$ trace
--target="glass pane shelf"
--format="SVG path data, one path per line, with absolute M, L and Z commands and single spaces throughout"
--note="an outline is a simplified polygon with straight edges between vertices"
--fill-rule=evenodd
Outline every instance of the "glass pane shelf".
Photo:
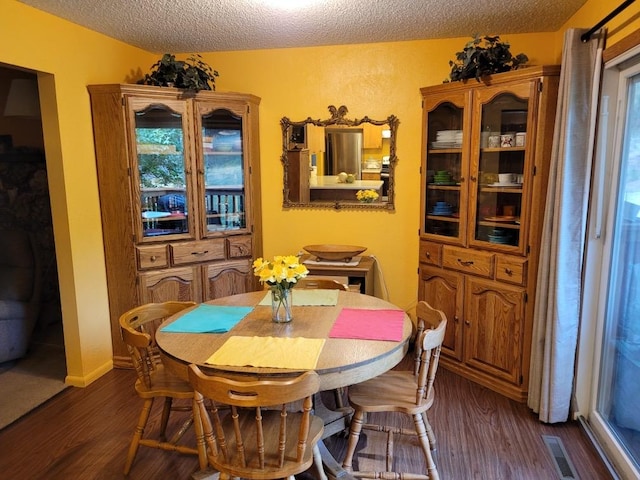
M 507 229 L 519 230 L 521 225 L 513 223 L 497 222 L 485 221 L 481 221 L 477 223 L 480 226 L 494 227 L 498 228 Z
M 483 192 L 500 192 L 507 191 L 510 193 L 522 193 L 522 186 L 492 186 L 486 185 L 479 188 Z
M 461 147 L 459 148 L 432 148 L 428 150 L 429 155 L 430 154 L 459 154 L 463 151 Z M 494 149 L 497 150 L 502 150 L 500 149 Z
M 427 220 L 448 222 L 459 223 L 459 218 L 457 217 L 441 215 L 428 215 L 426 216 Z
M 481 149 L 481 151 L 486 153 L 499 152 L 523 152 L 525 151 L 525 147 L 485 147 Z

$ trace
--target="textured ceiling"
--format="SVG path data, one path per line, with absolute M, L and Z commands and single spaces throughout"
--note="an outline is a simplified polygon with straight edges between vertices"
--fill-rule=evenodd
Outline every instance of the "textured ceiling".
M 587 0 L 288 0 L 19 0 L 23 3 L 154 53 L 173 53 L 204 52 L 397 41 L 457 37 L 469 37 L 475 33 L 500 35 L 507 41 L 506 34 L 557 31 Z M 279 6 L 288 2 L 292 8 Z

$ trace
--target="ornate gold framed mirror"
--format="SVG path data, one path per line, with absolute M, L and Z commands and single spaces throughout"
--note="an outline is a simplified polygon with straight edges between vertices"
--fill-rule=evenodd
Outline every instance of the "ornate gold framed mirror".
M 399 121 L 393 114 L 382 120 L 374 120 L 366 116 L 359 119 L 346 119 L 347 106 L 336 107 L 330 104 L 329 109 L 331 117 L 325 120 L 308 118 L 301 121 L 292 121 L 284 116 L 280 122 L 282 131 L 283 207 L 379 209 L 394 210 L 394 175 L 396 163 L 396 134 Z

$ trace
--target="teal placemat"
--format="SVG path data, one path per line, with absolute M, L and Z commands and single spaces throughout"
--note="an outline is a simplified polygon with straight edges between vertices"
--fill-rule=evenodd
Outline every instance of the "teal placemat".
M 160 329 L 164 332 L 185 333 L 223 333 L 228 332 L 232 328 L 254 308 L 252 307 L 226 306 L 210 305 L 203 304 L 186 313 L 170 324 Z

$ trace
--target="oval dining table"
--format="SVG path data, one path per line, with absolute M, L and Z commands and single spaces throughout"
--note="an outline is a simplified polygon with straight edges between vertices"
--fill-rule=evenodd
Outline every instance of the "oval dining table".
M 194 363 L 207 373 L 242 379 L 263 379 L 269 377 L 299 375 L 304 369 L 287 369 L 250 366 L 212 365 L 205 362 L 232 336 L 253 337 L 300 337 L 325 340 L 314 369 L 320 377 L 320 390 L 325 391 L 346 387 L 375 377 L 389 370 L 400 362 L 407 352 L 414 325 L 405 312 L 400 341 L 373 340 L 358 338 L 330 338 L 330 331 L 343 308 L 372 310 L 369 315 L 378 310 L 401 310 L 400 308 L 380 298 L 353 292 L 338 291 L 337 305 L 316 305 L 292 306 L 292 321 L 288 323 L 276 323 L 271 320 L 271 304 L 260 304 L 269 291 L 263 290 L 219 298 L 205 303 L 211 305 L 253 307 L 251 311 L 226 333 L 184 333 L 166 332 L 161 330 L 197 306 L 181 312 L 165 320 L 156 333 L 156 342 L 162 354 L 165 367 L 183 379 L 188 379 L 188 365 Z M 337 416 L 345 416 L 343 408 L 334 415 L 323 405 L 316 405 L 316 413 L 325 419 L 325 433 L 324 438 L 345 428 L 334 421 Z M 332 457 L 322 442 L 319 442 L 325 468 L 332 478 L 343 478 L 350 477 Z M 331 423 L 339 429 L 329 427 Z

